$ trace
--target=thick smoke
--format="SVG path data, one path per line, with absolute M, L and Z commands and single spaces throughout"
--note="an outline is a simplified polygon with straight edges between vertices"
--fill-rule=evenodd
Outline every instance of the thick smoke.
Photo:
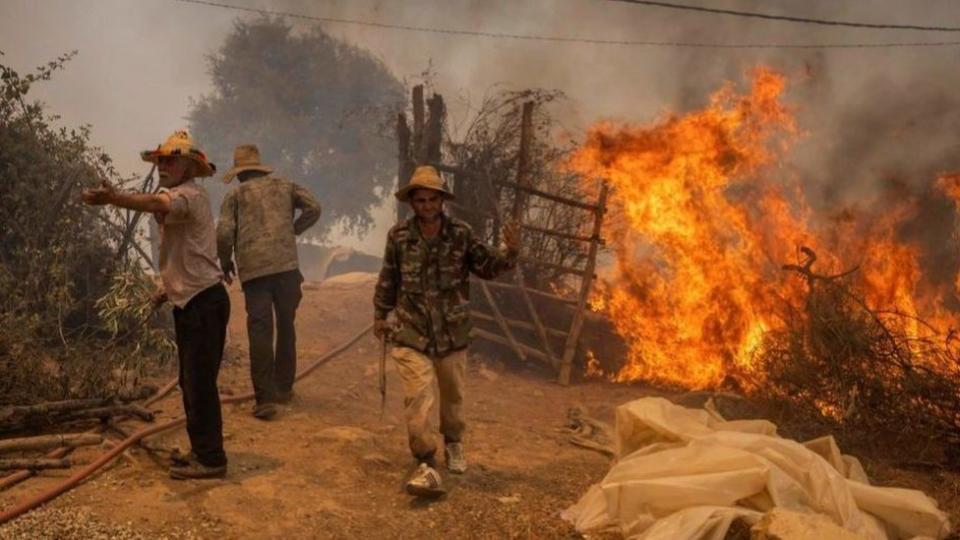
M 446 95 L 452 120 L 466 118 L 485 93 L 497 88 L 539 87 L 563 90 L 570 100 L 557 113 L 574 138 L 597 119 L 644 123 L 667 111 L 681 112 L 702 106 L 710 93 L 727 80 L 742 83 L 747 69 L 762 62 L 788 74 L 792 85 L 788 100 L 797 108 L 799 127 L 806 133 L 789 157 L 790 164 L 805 184 L 811 204 L 818 210 L 836 213 L 851 205 L 879 211 L 891 200 L 890 187 L 920 199 L 925 209 L 901 232 L 908 238 L 921 238 L 932 249 L 944 246 L 952 228 L 952 206 L 929 189 L 937 172 L 960 169 L 960 153 L 956 152 L 960 105 L 958 48 L 791 50 L 605 46 L 574 43 L 526 41 L 415 32 L 330 23 L 323 27 L 380 57 L 399 78 L 415 83 L 427 69 L 434 89 Z M 171 2 L 145 6 L 112 0 L 87 4 L 53 0 L 39 4 L 22 0 L 11 0 L 0 5 L 0 46 L 6 61 L 24 70 L 74 48 L 81 54 L 61 78 L 50 83 L 45 98 L 68 122 L 92 124 L 95 138 L 120 161 L 125 173 L 140 171 L 136 153 L 182 125 L 190 99 L 209 91 L 204 55 L 212 52 L 231 30 L 233 19 L 255 16 L 229 10 Z M 308 0 L 259 0 L 235 4 L 315 15 L 415 26 L 591 38 L 709 43 L 851 43 L 960 40 L 956 34 L 849 29 L 702 14 L 597 0 L 512 2 L 492 0 L 411 1 L 337 0 L 319 3 Z M 729 0 L 709 2 L 710 6 L 836 19 L 923 24 L 960 24 L 960 7 L 953 0 L 927 0 L 920 11 L 914 2 L 891 0 L 780 2 Z M 293 24 L 314 24 L 309 21 L 290 19 Z

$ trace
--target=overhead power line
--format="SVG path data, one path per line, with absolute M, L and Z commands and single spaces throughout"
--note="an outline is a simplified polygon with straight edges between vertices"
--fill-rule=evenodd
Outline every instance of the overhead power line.
M 953 27 L 874 23 L 821 19 L 753 12 L 697 6 L 652 0 L 611 0 L 611 1 L 680 10 L 771 20 L 831 26 L 876 29 L 905 30 L 946 32 L 960 32 L 960 27 Z
M 450 35 L 460 35 L 487 38 L 532 41 L 574 43 L 598 45 L 661 47 L 668 48 L 737 49 L 875 49 L 959 46 L 960 41 L 902 42 L 858 43 L 830 43 L 814 44 L 792 43 L 725 43 L 641 40 L 617 40 L 507 33 L 394 24 L 357 19 L 318 16 L 268 9 L 246 7 L 206 0 L 172 0 L 178 2 L 259 14 L 278 16 L 311 21 L 406 31 Z

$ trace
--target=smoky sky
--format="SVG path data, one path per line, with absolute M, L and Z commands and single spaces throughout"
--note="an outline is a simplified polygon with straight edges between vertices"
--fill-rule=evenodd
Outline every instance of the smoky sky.
M 465 120 L 487 92 L 534 87 L 562 90 L 569 98 L 554 112 L 573 138 L 601 119 L 643 124 L 668 111 L 681 111 L 703 107 L 709 94 L 727 79 L 743 84 L 745 70 L 763 62 L 790 77 L 789 103 L 795 108 L 804 135 L 788 159 L 807 186 L 813 204 L 824 208 L 854 204 L 880 204 L 883 187 L 897 181 L 920 193 L 938 171 L 959 169 L 960 47 L 828 50 L 738 49 L 612 46 L 445 35 L 331 23 L 322 25 L 329 33 L 371 51 L 402 81 L 413 84 L 429 71 L 432 88 L 445 95 L 454 127 Z M 94 140 L 112 154 L 124 174 L 144 173 L 136 152 L 156 144 L 172 130 L 184 126 L 190 100 L 210 91 L 205 56 L 215 51 L 238 18 L 250 19 L 256 15 L 165 0 L 3 0 L 0 4 L 0 47 L 4 63 L 25 71 L 68 50 L 79 50 L 76 60 L 36 92 L 67 125 L 91 124 Z M 862 43 L 960 40 L 960 34 L 848 29 L 685 12 L 598 0 L 469 1 L 273 0 L 231 0 L 235 5 L 404 25 L 554 36 L 696 43 Z M 951 0 L 813 0 L 801 2 L 689 1 L 700 5 L 869 22 L 960 26 L 960 5 Z M 292 19 L 294 26 L 314 24 Z

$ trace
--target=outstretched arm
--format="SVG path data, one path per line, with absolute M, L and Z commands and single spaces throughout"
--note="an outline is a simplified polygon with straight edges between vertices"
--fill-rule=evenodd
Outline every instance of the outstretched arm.
M 103 180 L 100 186 L 84 190 L 81 195 L 84 202 L 91 205 L 112 205 L 132 210 L 155 213 L 168 213 L 172 210 L 171 198 L 169 194 L 163 192 L 154 194 L 117 191 L 108 181 Z
M 294 222 L 294 230 L 295 234 L 299 235 L 317 222 L 321 214 L 321 206 L 318 200 L 306 189 L 294 183 L 293 194 L 293 207 L 301 210 L 300 214 Z

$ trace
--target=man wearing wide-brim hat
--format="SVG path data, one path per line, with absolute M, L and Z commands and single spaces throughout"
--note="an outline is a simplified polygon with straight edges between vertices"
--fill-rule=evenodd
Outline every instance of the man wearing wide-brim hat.
M 437 447 L 430 425 L 430 410 L 435 399 L 432 381 L 438 382 L 440 406 L 440 431 L 443 436 L 447 470 L 457 474 L 465 472 L 467 466 L 461 445 L 465 426 L 462 410 L 467 346 L 470 342 L 471 323 L 468 310 L 471 273 L 483 279 L 491 279 L 515 266 L 520 245 L 519 230 L 515 223 L 508 224 L 503 231 L 504 249 L 493 249 L 476 237 L 468 224 L 444 214 L 444 200 L 454 199 L 434 167 L 422 166 L 416 169 L 409 183 L 396 192 L 396 199 L 413 207 L 414 216 L 393 227 L 388 234 L 383 262 L 374 297 L 374 331 L 379 337 L 389 333 L 393 346 L 392 355 L 403 383 L 405 411 L 410 449 L 419 466 L 405 488 L 416 496 L 433 497 L 443 494 L 441 475 L 436 471 L 435 455 Z M 397 322 L 394 328 L 389 327 L 386 318 L 391 311 L 395 313 Z
M 170 469 L 170 476 L 176 479 L 223 477 L 226 473 L 227 458 L 223 448 L 222 419 L 217 382 L 230 311 L 229 297 L 221 281 L 223 274 L 217 264 L 215 229 L 207 193 L 193 178 L 213 175 L 216 169 L 185 131 L 177 131 L 155 149 L 141 152 L 142 159 L 158 166 L 160 188 L 158 193 L 117 192 L 106 181 L 98 188 L 85 190 L 82 196 L 85 203 L 96 205 L 108 204 L 139 211 L 152 212 L 160 227 L 159 272 L 164 288 L 154 297 L 158 305 L 168 300 L 172 303 L 179 363 L 179 378 L 191 449 L 188 455 L 179 457 Z
M 274 169 L 261 163 L 259 149 L 253 143 L 236 146 L 234 153 L 234 166 L 222 177 L 226 183 L 237 177 L 241 183 L 228 193 L 223 202 L 217 229 L 217 250 L 221 265 L 228 274 L 234 273 L 234 259 L 246 301 L 251 373 L 256 399 L 253 413 L 256 418 L 268 420 L 277 414 L 276 404 L 289 402 L 292 398 L 297 359 L 294 321 L 301 296 L 302 275 L 299 270 L 296 236 L 303 233 L 319 219 L 321 212 L 320 204 L 309 191 L 295 183 L 272 174 Z M 296 209 L 301 212 L 294 220 Z

